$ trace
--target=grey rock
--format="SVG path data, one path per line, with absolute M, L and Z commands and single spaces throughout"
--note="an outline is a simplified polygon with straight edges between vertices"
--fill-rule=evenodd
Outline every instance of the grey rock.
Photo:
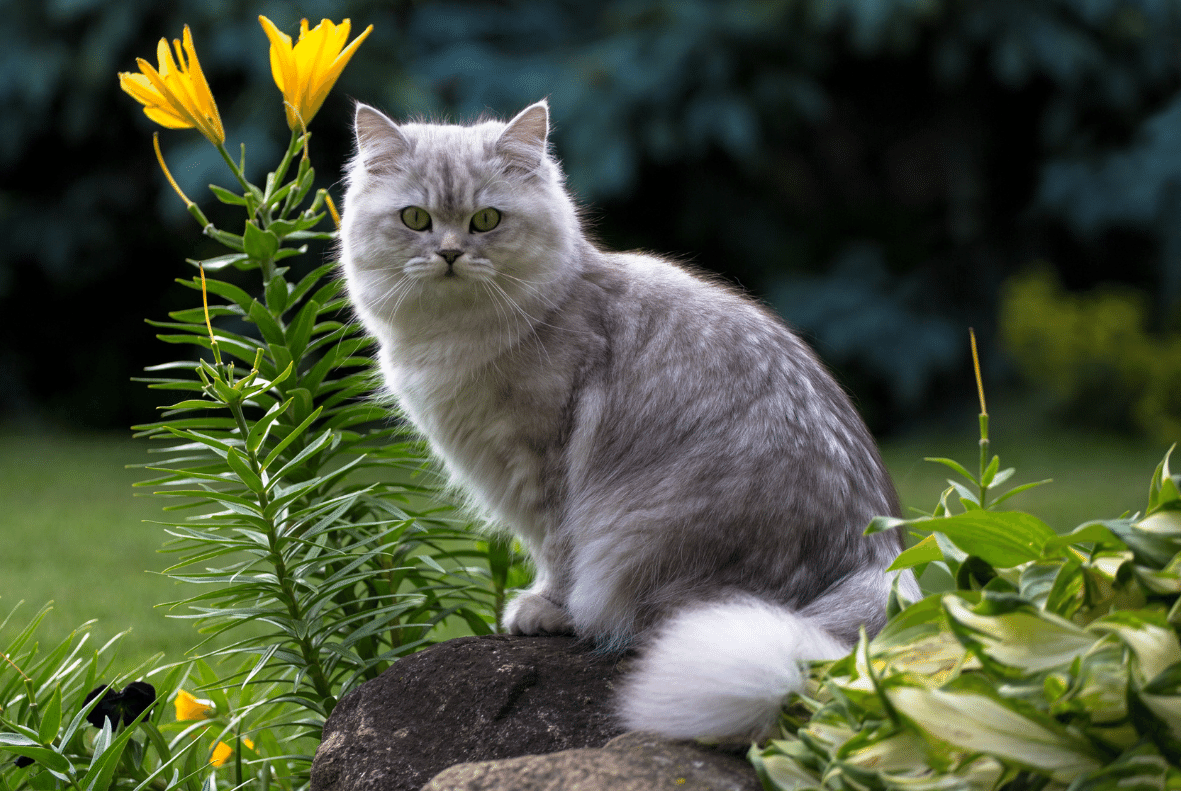
M 658 791 L 662 789 L 681 791 L 762 791 L 752 765 L 738 755 L 690 742 L 669 741 L 653 734 L 633 732 L 615 738 L 601 749 L 572 749 L 548 755 L 534 755 L 509 759 L 460 764 L 443 771 L 423 787 L 422 791 Z
M 570 637 L 497 636 L 453 639 L 400 659 L 379 677 L 360 686 L 342 698 L 327 721 L 311 772 L 311 791 L 416 791 L 441 770 L 455 764 L 602 746 L 623 731 L 612 718 L 613 683 L 618 659 L 594 653 Z

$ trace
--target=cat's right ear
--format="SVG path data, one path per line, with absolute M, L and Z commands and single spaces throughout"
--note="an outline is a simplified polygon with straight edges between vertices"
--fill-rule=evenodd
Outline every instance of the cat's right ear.
M 367 171 L 373 173 L 387 173 L 402 170 L 401 161 L 412 152 L 412 145 L 392 120 L 374 108 L 359 102 L 356 109 L 354 127 L 359 158 Z

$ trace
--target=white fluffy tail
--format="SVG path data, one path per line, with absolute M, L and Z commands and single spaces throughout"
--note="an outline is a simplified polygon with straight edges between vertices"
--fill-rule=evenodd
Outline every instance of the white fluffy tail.
M 787 694 L 801 691 L 804 683 L 799 664 L 803 661 L 840 658 L 850 649 L 813 621 L 781 606 L 746 597 L 696 606 L 674 615 L 644 648 L 635 668 L 625 677 L 619 707 L 621 718 L 629 729 L 651 731 L 671 738 L 760 739 L 770 734 Z

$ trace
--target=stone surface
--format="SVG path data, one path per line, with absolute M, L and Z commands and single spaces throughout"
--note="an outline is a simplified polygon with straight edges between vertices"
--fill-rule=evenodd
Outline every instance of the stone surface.
M 418 789 L 440 771 L 455 764 L 551 753 L 576 748 L 600 747 L 623 731 L 612 719 L 613 679 L 617 672 L 617 659 L 595 654 L 569 637 L 516 637 L 498 636 L 457 638 L 398 660 L 387 672 L 343 696 L 326 724 L 311 772 L 311 791 L 396 791 Z
M 423 787 L 423 791 L 658 791 L 662 789 L 685 791 L 761 791 L 761 786 L 752 766 L 740 756 L 689 742 L 673 742 L 651 734 L 632 732 L 616 738 L 600 749 L 573 749 L 546 755 L 534 755 L 508 759 L 460 764 L 443 771 Z

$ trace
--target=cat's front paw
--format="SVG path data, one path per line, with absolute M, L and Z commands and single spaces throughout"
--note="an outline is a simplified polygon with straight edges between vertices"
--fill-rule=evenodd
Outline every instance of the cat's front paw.
M 506 607 L 502 620 L 504 629 L 512 634 L 523 635 L 544 635 L 571 634 L 574 630 L 569 616 L 565 610 L 544 596 L 530 591 L 525 591 L 512 600 Z

